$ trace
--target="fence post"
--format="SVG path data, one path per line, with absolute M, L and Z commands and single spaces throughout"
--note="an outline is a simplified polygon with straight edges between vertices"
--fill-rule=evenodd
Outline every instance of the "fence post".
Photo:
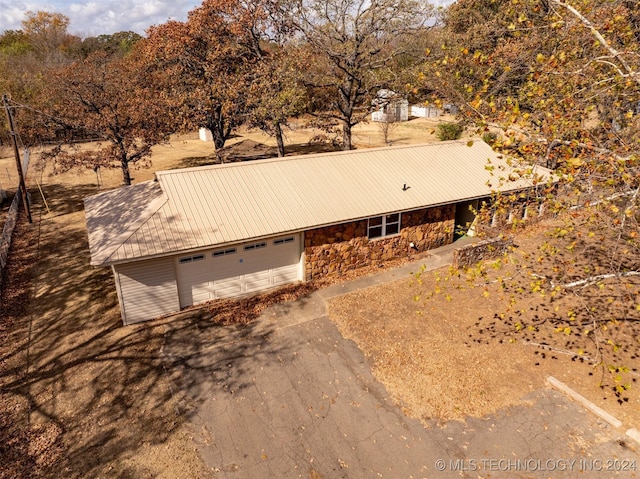
M 9 125 L 10 135 L 12 139 L 14 154 L 16 161 L 16 165 L 19 177 L 22 199 L 29 223 L 32 223 L 32 219 L 30 209 L 22 165 L 20 158 L 17 140 L 17 134 L 14 127 L 13 118 L 9 106 L 7 96 L 3 94 L 3 101 Z

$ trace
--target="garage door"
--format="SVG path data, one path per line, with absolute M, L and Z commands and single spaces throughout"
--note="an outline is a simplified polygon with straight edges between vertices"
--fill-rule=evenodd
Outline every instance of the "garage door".
M 215 299 L 239 296 L 294 282 L 300 279 L 300 268 L 301 252 L 299 235 L 289 235 L 207 251 L 181 257 L 177 259 L 178 285 L 181 308 Z

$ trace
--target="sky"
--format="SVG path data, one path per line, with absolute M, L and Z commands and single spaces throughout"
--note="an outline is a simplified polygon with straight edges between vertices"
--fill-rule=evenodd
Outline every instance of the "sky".
M 149 26 L 162 24 L 170 20 L 186 21 L 188 12 L 201 4 L 203 0 L 95 0 L 91 1 L 79 0 L 16 0 L 12 1 L 0 0 L 0 33 L 6 30 L 19 30 L 26 11 L 39 11 L 39 10 L 64 14 L 70 19 L 69 32 L 83 38 L 122 31 L 133 31 L 142 35 Z M 431 0 L 434 5 L 445 5 L 453 0 Z
M 170 20 L 186 21 L 188 12 L 201 4 L 203 0 L 95 0 L 91 1 L 77 0 L 0 0 L 0 32 L 11 29 L 20 29 L 25 12 L 39 10 L 64 14 L 70 19 L 69 32 L 83 38 L 103 34 L 110 34 L 121 31 L 133 31 L 143 35 L 149 26 L 162 24 Z

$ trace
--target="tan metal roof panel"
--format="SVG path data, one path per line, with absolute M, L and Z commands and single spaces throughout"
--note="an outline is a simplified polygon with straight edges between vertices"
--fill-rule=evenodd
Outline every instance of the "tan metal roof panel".
M 518 178 L 517 171 L 480 139 L 471 145 L 466 141 L 458 141 L 280 158 L 158 172 L 152 185 L 125 187 L 131 194 L 117 190 L 88 199 L 86 204 L 92 264 L 108 264 L 247 240 L 383 214 L 460 201 L 489 195 L 494 190 L 509 191 L 531 187 L 531 179 Z M 123 203 L 121 197 L 127 197 L 132 213 L 128 212 L 122 220 L 117 215 L 100 215 L 110 202 Z M 536 172 L 548 178 L 550 171 L 537 166 Z M 149 208 L 149 200 L 158 202 L 163 197 L 162 205 Z M 106 235 L 101 231 L 108 228 L 122 232 Z M 136 221 L 124 221 L 130 217 L 135 217 L 138 210 Z M 136 188 L 151 195 L 138 194 Z
M 92 264 L 103 264 L 113 252 L 125 245 L 131 248 L 134 243 L 130 240 L 136 233 L 158 210 L 168 200 L 157 182 L 145 182 L 126 188 L 121 188 L 105 192 L 84 199 L 88 235 Z

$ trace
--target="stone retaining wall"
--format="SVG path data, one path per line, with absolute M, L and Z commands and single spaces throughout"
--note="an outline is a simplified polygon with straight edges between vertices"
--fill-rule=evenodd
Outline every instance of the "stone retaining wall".
M 411 252 L 410 243 L 413 243 L 421 251 L 452 243 L 455 217 L 455 205 L 446 205 L 441 207 L 431 208 L 402 213 L 401 220 L 401 230 L 399 234 L 391 237 L 372 240 L 367 239 L 367 219 L 307 231 L 304 235 L 305 257 L 305 279 L 310 280 L 329 275 L 337 275 L 350 270 L 404 256 Z
M 469 244 L 457 249 L 453 253 L 453 265 L 457 268 L 465 268 L 473 265 L 483 260 L 493 259 L 502 256 L 512 248 L 514 244 L 512 238 L 495 238 L 486 240 L 473 244 Z

